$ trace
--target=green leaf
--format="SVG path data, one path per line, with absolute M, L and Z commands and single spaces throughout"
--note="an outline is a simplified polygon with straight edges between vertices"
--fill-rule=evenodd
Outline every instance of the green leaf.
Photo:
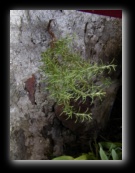
M 117 147 L 121 147 L 123 145 L 121 143 L 117 143 L 107 142 L 102 142 L 98 143 L 105 149 L 108 149 L 111 153 L 111 150 L 116 148 Z
M 95 153 L 89 152 L 88 155 L 88 160 L 100 160 L 93 154 Z
M 102 148 L 101 146 L 100 149 L 99 153 L 102 160 L 108 160 L 108 158 L 105 152 Z
M 74 160 L 74 158 L 73 157 L 64 155 L 65 156 L 61 156 L 51 159 L 54 160 Z
M 116 145 L 113 143 L 109 142 L 107 143 L 106 141 L 106 148 L 108 145 L 108 148 L 110 151 L 115 148 L 116 148 Z
M 88 160 L 88 156 L 89 158 L 88 154 L 84 154 L 74 159 L 75 160 Z
M 119 160 L 119 159 L 118 155 L 114 149 L 112 149 L 112 152 L 111 152 L 113 160 Z

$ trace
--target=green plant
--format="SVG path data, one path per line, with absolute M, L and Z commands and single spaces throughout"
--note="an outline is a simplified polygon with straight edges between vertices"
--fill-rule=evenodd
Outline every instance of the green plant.
M 98 143 L 98 145 L 99 157 L 94 154 L 93 152 L 85 153 L 81 154 L 79 157 L 73 158 L 75 157 L 65 155 L 53 158 L 52 160 L 121 160 L 122 158 L 122 145 L 121 143 L 105 142 L 102 142 Z M 96 146 L 95 147 L 96 149 Z
M 105 88 L 109 86 L 111 82 L 110 78 L 104 78 L 103 75 L 104 70 L 108 70 L 108 74 L 112 69 L 115 70 L 116 65 L 113 64 L 105 65 L 103 63 L 99 64 L 96 63 L 92 64 L 88 61 L 84 60 L 78 53 L 73 51 L 72 48 L 72 39 L 68 37 L 56 41 L 53 48 L 49 48 L 44 52 L 42 54 L 42 60 L 43 64 L 41 67 L 42 72 L 45 74 L 48 85 L 47 89 L 49 90 L 50 94 L 51 97 L 60 105 L 64 105 L 62 113 L 66 113 L 67 117 L 67 118 L 71 118 L 74 114 L 76 118 L 76 122 L 79 118 L 82 121 L 87 120 L 91 120 L 91 116 L 92 114 L 88 112 L 88 108 L 85 112 L 81 113 L 80 112 L 80 107 L 77 111 L 70 104 L 71 98 L 75 101 L 79 100 L 81 98 L 82 102 L 85 103 L 87 97 L 88 97 L 92 98 L 92 104 L 97 97 L 101 100 L 105 96 L 106 92 L 105 93 Z M 93 81 L 96 80 L 96 82 Z
M 75 158 L 74 157 L 65 155 L 54 158 L 51 160 L 97 160 L 97 158 L 93 155 L 95 154 L 88 152 L 90 153 L 84 153 L 79 156 Z
M 120 143 L 104 142 L 100 142 L 99 145 L 100 148 L 99 151 L 100 156 L 101 160 L 121 160 L 122 158 L 122 144 Z

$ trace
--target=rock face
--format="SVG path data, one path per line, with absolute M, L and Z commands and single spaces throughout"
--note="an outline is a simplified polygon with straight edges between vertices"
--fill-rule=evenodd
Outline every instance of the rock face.
M 79 132 L 79 141 L 77 135 L 74 133 L 77 128 L 74 124 L 70 127 L 68 122 L 64 118 L 60 119 L 58 109 L 56 113 L 56 109 L 55 102 L 48 97 L 48 92 L 45 90 L 46 82 L 41 80 L 45 78 L 39 69 L 41 57 L 41 53 L 47 49 L 50 45 L 51 38 L 47 30 L 47 26 L 50 19 L 55 19 L 52 26 L 52 29 L 57 39 L 65 36 L 68 34 L 73 35 L 75 32 L 76 36 L 73 45 L 73 49 L 78 51 L 84 59 L 89 59 L 93 62 L 98 62 L 101 60 L 108 65 L 114 58 L 114 63 L 118 65 L 116 71 L 110 75 L 114 83 L 108 88 L 106 97 L 100 106 L 97 101 L 91 109 L 99 129 L 104 127 L 108 118 L 116 96 L 118 88 L 121 84 L 122 55 L 121 50 L 122 52 L 122 21 L 119 19 L 72 10 L 11 10 L 10 13 L 10 158 L 16 160 L 46 160 L 50 159 L 54 156 L 57 156 L 65 154 L 70 154 L 70 149 L 74 147 L 75 154 L 82 151 L 84 152 L 87 147 L 83 143 L 80 148 L 79 142 L 81 134 Z M 84 124 L 78 124 L 78 128 L 83 127 L 82 129 L 86 132 L 90 130 L 87 122 Z M 79 145 L 75 150 L 74 145 Z

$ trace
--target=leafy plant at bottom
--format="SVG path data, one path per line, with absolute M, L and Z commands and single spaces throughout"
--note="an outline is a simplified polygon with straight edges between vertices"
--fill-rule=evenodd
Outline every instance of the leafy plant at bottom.
M 100 142 L 99 144 L 98 142 L 99 148 L 99 156 L 100 156 L 99 158 L 96 156 L 95 155 L 93 152 L 85 153 L 84 153 L 78 157 L 75 158 L 71 156 L 67 156 L 67 155 L 57 157 L 52 159 L 53 160 L 121 160 L 122 158 L 122 144 L 120 143 L 104 142 Z
M 120 143 L 103 142 L 100 142 L 99 145 L 100 148 L 99 153 L 102 161 L 103 160 L 121 160 L 122 158 L 122 144 Z
M 78 157 L 75 158 L 71 156 L 67 156 L 67 155 L 57 157 L 52 159 L 53 160 L 96 160 L 96 158 L 93 153 L 84 153 Z

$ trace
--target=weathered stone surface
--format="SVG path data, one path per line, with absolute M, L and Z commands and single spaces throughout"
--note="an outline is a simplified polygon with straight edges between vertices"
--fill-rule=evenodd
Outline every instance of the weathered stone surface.
M 60 122 L 55 118 L 54 107 L 54 100 L 49 99 L 47 90 L 45 92 L 46 83 L 41 81 L 43 78 L 43 74 L 39 71 L 39 67 L 41 64 L 41 52 L 45 51 L 50 45 L 51 38 L 47 31 L 47 26 L 50 19 L 56 19 L 52 26 L 52 29 L 58 39 L 67 35 L 68 34 L 73 35 L 74 32 L 76 35 L 73 45 L 73 49 L 79 51 L 83 58 L 89 59 L 90 58 L 92 62 L 97 61 L 101 58 L 104 62 L 108 63 L 115 57 L 115 62 L 119 64 L 117 72 L 113 77 L 115 79 L 120 77 L 121 69 L 121 19 L 112 18 L 93 14 L 85 13 L 73 10 L 11 10 L 10 13 L 10 153 L 11 159 L 20 160 L 33 160 L 50 159 L 52 155 L 57 156 L 63 154 L 65 151 L 64 146 L 67 145 L 71 147 L 74 147 L 70 144 L 75 142 L 75 135 L 70 132 L 68 134 L 68 129 L 62 127 Z M 105 104 L 106 106 L 106 113 L 108 113 L 113 103 L 117 89 L 116 90 L 118 84 L 109 89 L 108 91 L 110 99 L 106 98 Z M 35 77 L 35 91 L 25 90 L 25 86 L 27 80 L 32 78 L 33 74 Z M 105 113 L 103 110 L 98 118 L 100 122 Z M 49 125 L 51 130 L 47 130 L 47 133 L 43 132 Z M 31 100 L 30 92 L 34 94 Z M 97 110 L 93 108 L 94 115 Z M 101 108 L 98 108 L 100 113 Z M 67 138 L 63 135 L 66 134 Z M 37 104 L 31 104 L 35 102 Z

